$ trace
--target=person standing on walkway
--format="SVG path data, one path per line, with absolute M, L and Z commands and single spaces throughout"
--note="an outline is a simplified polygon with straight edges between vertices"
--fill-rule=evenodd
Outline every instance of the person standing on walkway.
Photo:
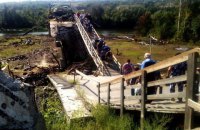
M 135 69 L 133 69 L 133 65 L 130 60 L 129 58 L 127 61 L 128 62 L 124 64 L 122 68 L 122 71 L 123 75 L 126 75 L 130 73 Z M 130 79 L 126 81 L 128 86 L 129 85 L 130 85 Z

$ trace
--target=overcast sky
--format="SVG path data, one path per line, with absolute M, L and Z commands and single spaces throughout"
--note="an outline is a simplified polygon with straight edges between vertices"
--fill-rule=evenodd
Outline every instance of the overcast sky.
M 0 3 L 5 3 L 5 2 L 22 2 L 22 1 L 49 1 L 49 0 L 0 0 Z M 56 1 L 77 1 L 77 0 L 56 0 Z M 55 1 L 55 0 L 54 0 Z

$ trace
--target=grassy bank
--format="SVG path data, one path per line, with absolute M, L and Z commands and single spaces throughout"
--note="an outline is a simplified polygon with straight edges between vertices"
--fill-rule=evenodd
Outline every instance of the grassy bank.
M 150 47 L 151 49 L 152 57 L 154 60 L 161 61 L 174 55 L 178 52 L 182 52 L 175 49 L 176 48 L 181 48 L 179 47 L 186 48 L 193 48 L 196 46 L 190 45 L 173 44 L 159 45 L 151 45 L 153 46 L 146 45 L 142 45 L 133 41 L 126 40 L 122 39 L 118 39 L 114 40 L 106 40 L 106 43 L 110 46 L 113 53 L 116 56 L 120 63 L 125 63 L 127 59 L 131 59 L 131 60 L 133 64 L 138 63 L 139 63 L 145 59 L 143 57 L 145 52 L 150 52 Z M 117 55 L 117 48 L 119 51 L 120 55 Z
M 14 37 L 15 36 L 6 38 L 1 37 L 0 40 L 0 58 L 6 58 L 18 55 L 28 54 L 28 53 L 32 52 L 37 49 L 41 49 L 46 47 L 44 43 L 43 43 L 46 39 L 46 37 L 34 36 L 18 36 Z M 26 44 L 28 40 L 31 40 L 30 44 Z

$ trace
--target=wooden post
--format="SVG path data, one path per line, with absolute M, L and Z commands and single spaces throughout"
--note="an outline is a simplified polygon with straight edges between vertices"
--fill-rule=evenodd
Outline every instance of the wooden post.
M 97 86 L 98 90 L 98 102 L 100 105 L 100 82 Z
M 144 123 L 146 108 L 146 104 L 145 103 L 147 99 L 146 91 L 147 87 L 147 81 L 146 77 L 147 73 L 145 70 L 142 72 L 141 87 L 141 109 L 140 124 L 141 130 L 144 130 Z
M 125 79 L 123 78 L 122 77 L 121 84 L 121 88 L 120 93 L 121 91 L 120 101 L 121 105 L 120 112 L 120 116 L 123 116 L 124 112 L 124 83 Z
M 110 87 L 111 83 L 108 84 L 107 99 L 107 104 L 109 108 L 110 105 Z
M 195 52 L 195 53 L 190 54 L 188 59 L 187 66 L 188 66 L 187 69 L 187 81 L 186 96 L 186 100 L 185 113 L 184 126 L 184 130 L 190 130 L 192 126 L 192 119 L 193 109 L 188 106 L 188 99 L 190 99 L 194 100 L 195 99 L 194 95 L 195 97 L 195 90 L 196 70 L 197 64 L 196 60 L 197 62 L 198 53 Z
M 73 83 L 75 84 L 75 82 L 76 70 L 74 70 L 74 79 Z

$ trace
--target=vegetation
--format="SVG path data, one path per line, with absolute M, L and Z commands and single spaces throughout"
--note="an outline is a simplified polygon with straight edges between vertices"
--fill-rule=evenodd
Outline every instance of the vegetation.
M 44 45 L 40 44 L 41 40 L 36 39 L 36 41 L 34 38 L 33 44 L 36 44 L 34 45 L 29 45 L 25 44 L 25 41 L 31 37 L 12 37 L 8 38 L 0 39 L 0 58 L 8 58 L 12 56 L 27 54 L 37 49 L 45 48 L 44 47 Z
M 31 28 L 34 26 L 36 26 L 40 28 L 47 28 L 48 20 L 48 6 L 49 6 L 47 2 L 32 2 L 28 1 L 30 2 L 14 3 L 10 3 L 0 4 L 0 29 L 4 30 L 7 29 L 18 29 L 27 28 Z
M 160 2 L 150 2 L 143 4 L 137 4 L 129 2 L 127 3 L 123 2 L 123 3 L 117 2 L 119 3 L 99 3 L 93 4 L 95 3 L 85 5 L 84 7 L 81 6 L 78 8 L 88 10 L 85 12 L 89 12 L 93 18 L 95 25 L 104 28 L 131 28 L 140 34 L 144 36 L 153 35 L 161 39 L 176 39 L 187 42 L 191 41 L 196 44 L 200 39 L 200 24 L 196 21 L 199 21 L 200 16 L 198 12 L 200 12 L 200 2 L 196 1 L 189 3 L 185 1 L 182 5 L 182 9 L 181 14 L 179 31 L 177 28 L 179 8 L 179 3 L 175 1 L 173 2 L 168 2 L 164 3 Z
M 124 63 L 129 59 L 131 60 L 133 64 L 139 63 L 144 60 L 143 55 L 144 57 L 144 53 L 149 52 L 151 47 L 152 58 L 157 61 L 161 61 L 167 58 L 174 56 L 177 52 L 182 52 L 175 49 L 176 48 L 181 48 L 179 47 L 186 48 L 193 48 L 196 46 L 188 45 L 179 45 L 175 44 L 159 45 L 143 45 L 139 44 L 134 41 L 119 39 L 115 39 L 117 40 L 106 40 L 107 45 L 109 45 L 110 46 L 113 53 L 116 57 L 120 63 Z M 117 48 L 119 52 L 119 55 L 117 55 Z M 198 47 L 197 45 L 196 47 Z
M 50 84 L 49 86 L 50 87 L 45 89 L 41 87 L 36 88 L 36 90 L 35 91 L 37 96 L 36 97 L 39 111 L 41 112 L 42 116 L 43 119 L 44 117 L 44 122 L 43 124 L 39 124 L 42 122 L 38 122 L 37 127 L 36 125 L 36 130 L 40 130 L 41 129 L 41 125 L 45 126 L 47 130 L 69 130 L 69 126 L 67 123 L 67 119 L 65 116 L 65 114 L 61 106 L 63 106 L 62 105 L 59 98 L 58 99 L 58 94 L 53 87 L 52 88 Z
M 133 121 L 133 117 L 132 117 L 128 114 L 122 117 L 118 116 L 115 112 L 116 111 L 112 110 L 105 106 L 99 105 L 92 107 L 92 118 L 88 118 L 73 121 L 71 125 L 68 124 L 67 119 L 64 115 L 65 115 L 63 110 L 62 109 L 62 105 L 55 90 L 49 89 L 43 89 L 44 91 L 38 88 L 36 91 L 37 95 L 38 102 L 39 100 L 39 108 L 44 118 L 47 130 L 96 130 L 139 130 L 138 124 L 134 123 Z M 171 118 L 167 116 L 161 116 L 155 115 L 145 121 L 145 128 L 149 130 L 158 130 L 162 129 L 165 130 L 167 129 L 166 124 L 170 122 Z M 38 95 L 40 98 L 38 100 Z M 40 128 L 37 129 L 41 129 L 41 126 Z

